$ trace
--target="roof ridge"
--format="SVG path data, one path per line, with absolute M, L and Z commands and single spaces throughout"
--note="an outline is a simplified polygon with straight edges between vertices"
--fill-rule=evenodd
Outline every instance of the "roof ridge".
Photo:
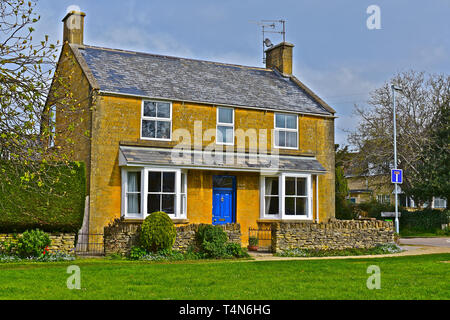
M 262 71 L 273 72 L 273 69 L 261 67 L 250 66 L 221 62 L 208 60 L 188 58 L 176 56 L 172 56 L 152 53 L 145 52 L 139 51 L 134 51 L 122 49 L 117 49 L 97 46 L 89 45 L 75 45 L 80 49 L 87 48 L 96 49 L 114 52 L 118 52 L 120 53 L 145 55 L 157 57 L 176 59 L 183 60 L 201 62 L 214 64 L 233 67 L 238 67 L 250 69 L 260 70 Z

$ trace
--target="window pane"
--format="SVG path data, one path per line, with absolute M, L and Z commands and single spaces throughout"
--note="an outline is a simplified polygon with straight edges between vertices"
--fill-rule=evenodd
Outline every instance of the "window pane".
M 217 142 L 220 143 L 233 143 L 233 129 L 232 127 L 224 126 L 218 126 L 217 129 Z
M 296 215 L 307 215 L 307 199 L 305 198 L 296 198 Z
M 164 172 L 163 175 L 163 192 L 167 192 L 174 193 L 175 191 L 175 173 L 173 172 Z
M 158 121 L 157 124 L 157 133 L 156 137 L 159 139 L 170 139 L 170 122 L 166 121 Z
M 287 177 L 285 181 L 285 194 L 288 195 L 295 195 L 295 178 L 291 178 Z
M 182 215 L 185 214 L 186 214 L 186 195 L 182 194 L 181 197 L 181 206 L 180 211 Z
M 306 179 L 307 178 L 297 178 L 297 195 L 302 196 L 307 196 Z
M 268 215 L 278 215 L 279 211 L 279 198 L 277 197 L 265 197 L 265 214 Z
M 265 178 L 265 195 L 278 195 L 279 188 L 278 185 L 278 178 L 268 177 L 269 178 Z
M 232 177 L 220 176 L 214 176 L 213 179 L 213 188 L 233 188 L 233 179 Z
M 286 118 L 286 128 L 293 129 L 297 129 L 297 116 L 293 115 L 287 115 Z
M 170 119 L 170 104 L 168 103 L 158 103 L 157 112 L 157 117 L 160 118 L 166 118 Z
M 154 212 L 162 211 L 161 210 L 161 195 L 157 194 L 150 194 L 148 195 L 147 204 L 147 213 L 150 214 Z
M 163 194 L 162 197 L 162 207 L 161 211 L 162 211 L 168 214 L 174 214 L 175 210 L 175 195 L 171 195 Z
M 286 147 L 292 148 L 296 148 L 297 146 L 297 133 L 295 132 L 286 132 Z
M 182 173 L 181 176 L 181 193 L 186 193 L 186 180 L 187 176 L 186 178 L 187 175 L 184 173 Z
M 130 214 L 139 214 L 141 213 L 140 206 L 140 194 L 128 194 L 127 197 L 127 213 Z
M 156 121 L 148 120 L 143 120 L 142 123 L 142 137 L 150 138 L 154 138 L 156 137 L 155 122 Z
M 141 181 L 141 173 L 139 172 L 128 172 L 127 185 L 127 191 L 130 192 L 140 192 L 140 188 L 141 184 L 140 179 Z
M 285 115 L 277 114 L 276 115 L 276 128 L 285 128 L 286 126 L 286 117 Z
M 144 101 L 144 116 L 147 117 L 156 117 L 156 102 Z
M 149 172 L 148 188 L 148 192 L 161 192 L 161 172 Z
M 221 123 L 226 123 L 233 124 L 233 109 L 221 108 L 219 108 L 218 114 L 219 112 L 219 117 L 218 122 Z
M 281 147 L 285 147 L 286 145 L 286 132 L 282 131 L 278 131 L 277 133 L 276 131 L 276 146 Z
M 295 199 L 297 198 L 291 197 L 286 197 L 285 200 L 285 214 L 288 215 L 295 215 Z

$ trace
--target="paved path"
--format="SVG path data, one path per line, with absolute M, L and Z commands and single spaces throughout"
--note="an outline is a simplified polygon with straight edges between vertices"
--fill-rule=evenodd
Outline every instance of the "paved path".
M 406 250 L 400 253 L 380 255 L 345 256 L 333 257 L 278 257 L 268 253 L 262 253 L 248 252 L 255 259 L 252 261 L 276 261 L 299 260 L 324 260 L 328 259 L 332 260 L 337 259 L 355 259 L 380 258 L 391 257 L 410 256 L 430 254 L 435 254 L 450 253 L 450 246 L 447 242 L 450 238 L 420 238 L 420 240 L 412 241 L 414 239 L 401 239 L 401 248 Z M 411 243 L 406 244 L 403 240 L 406 240 Z M 429 240 L 433 241 L 424 241 L 424 239 Z
M 427 246 L 438 247 L 446 247 L 450 248 L 450 237 L 441 237 L 439 238 L 402 238 L 400 241 L 401 245 Z

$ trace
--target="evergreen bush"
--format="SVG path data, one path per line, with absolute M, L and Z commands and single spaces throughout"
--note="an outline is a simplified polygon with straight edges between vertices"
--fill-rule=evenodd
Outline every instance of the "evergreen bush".
M 142 247 L 147 251 L 155 253 L 162 250 L 170 250 L 173 246 L 175 242 L 176 236 L 176 229 L 172 220 L 166 213 L 162 212 L 154 212 L 149 215 L 144 221 L 142 225 L 140 239 Z

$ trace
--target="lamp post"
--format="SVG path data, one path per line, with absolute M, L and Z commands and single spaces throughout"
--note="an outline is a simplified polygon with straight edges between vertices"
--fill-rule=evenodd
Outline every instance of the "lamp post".
M 393 101 L 393 121 L 394 149 L 394 169 L 398 169 L 397 166 L 397 138 L 396 117 L 396 108 L 395 91 L 402 91 L 402 88 L 391 85 Z M 396 232 L 398 235 L 399 231 L 399 227 L 398 208 L 398 188 L 397 190 L 398 185 L 399 184 L 395 183 L 395 222 Z

